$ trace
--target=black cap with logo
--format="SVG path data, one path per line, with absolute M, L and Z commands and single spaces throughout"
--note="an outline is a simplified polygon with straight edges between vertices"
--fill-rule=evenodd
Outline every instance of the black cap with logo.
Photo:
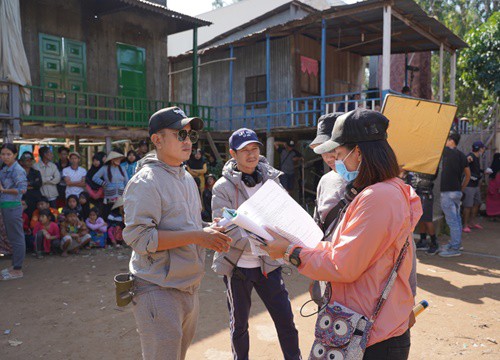
M 342 145 L 347 144 L 356 144 L 361 142 L 365 142 L 383 140 L 387 138 L 387 129 L 390 121 L 380 112 L 358 108 L 358 109 L 348 112 L 338 117 L 332 130 L 331 139 L 313 149 L 316 154 L 323 154 L 329 152 Z
M 194 130 L 200 130 L 203 128 L 204 124 L 203 120 L 197 117 L 187 117 L 183 110 L 178 107 L 168 107 L 170 108 L 165 108 L 158 111 L 151 116 L 149 120 L 149 134 L 151 135 L 165 128 L 179 130 L 186 126 L 187 124 L 191 124 L 191 128 Z

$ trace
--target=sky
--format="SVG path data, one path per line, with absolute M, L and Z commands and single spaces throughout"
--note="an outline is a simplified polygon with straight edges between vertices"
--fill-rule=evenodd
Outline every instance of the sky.
M 201 14 L 212 10 L 212 4 L 213 0 L 167 0 L 167 5 L 169 9 L 188 15 L 193 16 Z M 352 3 L 357 2 L 357 0 L 342 0 L 347 3 Z M 232 0 L 225 0 L 225 3 L 229 4 L 232 3 Z

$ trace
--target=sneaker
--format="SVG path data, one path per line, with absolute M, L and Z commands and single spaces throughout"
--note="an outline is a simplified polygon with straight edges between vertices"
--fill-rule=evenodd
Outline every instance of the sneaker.
M 439 256 L 444 257 L 454 257 L 461 256 L 462 254 L 459 250 L 449 249 L 445 250 L 444 250 L 440 252 L 439 251 Z
M 430 255 L 434 255 L 439 252 L 439 246 L 436 244 L 431 244 L 426 252 L 426 254 Z
M 485 229 L 479 224 L 474 224 L 469 227 L 476 229 L 482 229 L 480 230 Z
M 466 226 L 468 227 L 464 227 L 463 230 L 464 233 L 470 233 L 471 231 L 470 227 Z
M 451 247 L 452 246 L 448 243 L 449 244 L 442 245 L 441 249 L 439 250 L 442 251 L 449 250 Z M 460 246 L 459 250 L 462 251 L 464 250 L 464 247 L 462 246 Z
M 426 241 L 425 240 L 421 240 L 416 243 L 416 250 L 419 251 L 427 251 L 429 248 Z

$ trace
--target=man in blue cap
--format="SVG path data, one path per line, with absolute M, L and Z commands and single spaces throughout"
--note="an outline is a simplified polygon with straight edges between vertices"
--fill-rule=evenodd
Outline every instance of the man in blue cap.
M 237 227 L 228 233 L 232 240 L 229 251 L 215 253 L 212 269 L 218 274 L 224 276 L 224 280 L 227 290 L 227 300 L 230 317 L 230 325 L 231 345 L 234 359 L 248 359 L 249 353 L 249 341 L 248 322 L 251 304 L 251 293 L 254 288 L 268 310 L 275 324 L 281 348 L 286 360 L 300 359 L 298 333 L 294 324 L 291 306 L 286 288 L 281 273 L 281 263 L 273 260 L 268 256 L 258 256 L 252 252 L 247 232 Z M 260 148 L 262 144 L 253 130 L 242 128 L 234 132 L 229 139 L 230 153 L 232 157 L 225 165 L 221 177 L 213 187 L 212 208 L 214 218 L 221 217 L 224 208 L 236 209 L 256 192 L 267 181 L 274 181 L 279 184 L 279 178 L 282 173 L 269 165 L 265 157 L 260 155 Z
M 484 229 L 481 225 L 476 222 L 476 218 L 481 204 L 481 196 L 479 187 L 482 176 L 483 170 L 481 170 L 480 158 L 484 153 L 486 148 L 482 141 L 475 141 L 472 146 L 472 152 L 468 154 L 467 158 L 471 174 L 470 180 L 464 191 L 465 196 L 463 201 L 464 211 L 464 225 L 463 232 L 470 233 L 472 229 Z

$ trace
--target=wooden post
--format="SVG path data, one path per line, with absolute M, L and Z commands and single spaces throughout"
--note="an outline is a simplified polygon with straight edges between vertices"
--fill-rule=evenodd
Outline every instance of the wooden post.
M 92 165 L 93 151 L 93 146 L 87 146 L 87 169 L 90 169 Z
M 439 63 L 439 90 L 438 94 L 439 102 L 443 102 L 443 67 L 444 51 L 444 47 L 443 43 L 440 44 Z
M 80 137 L 76 136 L 74 138 L 74 150 L 75 152 L 79 152 L 80 145 L 79 140 L 79 138 Z
M 112 141 L 111 137 L 106 137 L 105 140 L 105 148 L 106 154 L 109 154 L 111 152 L 112 148 Z
M 450 65 L 450 103 L 455 104 L 455 100 L 456 82 L 456 51 L 455 51 L 451 54 Z
M 391 59 L 391 28 L 392 10 L 390 5 L 383 7 L 383 49 L 382 62 L 383 60 L 382 69 L 382 87 L 383 97 L 390 89 L 390 81 Z
M 268 161 L 271 166 L 274 166 L 274 155 L 275 151 L 274 146 L 274 137 L 269 134 L 268 135 L 266 141 L 266 157 Z

